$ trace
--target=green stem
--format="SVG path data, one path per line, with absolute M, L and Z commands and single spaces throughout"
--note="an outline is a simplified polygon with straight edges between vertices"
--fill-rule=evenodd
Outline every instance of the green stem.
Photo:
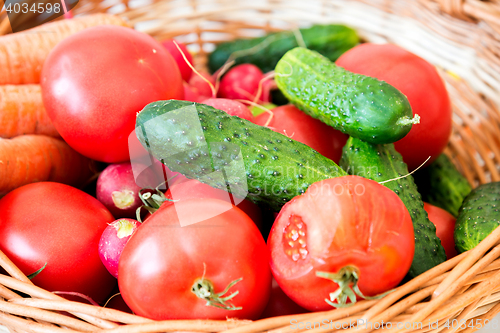
M 164 184 L 176 177 L 176 175 L 158 185 L 154 190 L 149 188 L 145 188 L 141 189 L 138 193 L 139 197 L 143 203 L 143 205 L 139 207 L 136 211 L 136 220 L 142 223 L 141 214 L 142 209 L 145 209 L 152 214 L 157 211 L 164 202 L 167 201 L 175 202 L 176 200 L 166 198 L 163 192 L 159 190 L 159 187 Z
M 235 297 L 240 291 L 235 291 L 227 296 L 223 296 L 230 291 L 228 290 L 244 278 L 240 278 L 235 280 L 228 284 L 228 286 L 221 292 L 215 294 L 213 283 L 203 277 L 194 282 L 191 291 L 199 298 L 203 299 L 207 301 L 206 305 L 226 310 L 241 310 L 243 307 L 237 307 L 230 303 L 228 301 Z
M 330 280 L 334 282 L 338 285 L 338 289 L 330 294 L 330 299 L 324 299 L 328 304 L 336 308 L 343 308 L 351 306 L 357 302 L 357 296 L 364 299 L 371 300 L 382 298 L 394 290 L 391 290 L 382 294 L 374 296 L 365 296 L 360 290 L 358 285 L 359 277 L 359 271 L 357 267 L 349 265 L 342 268 L 336 273 L 317 271 L 316 276 Z M 346 303 L 348 299 L 352 303 Z

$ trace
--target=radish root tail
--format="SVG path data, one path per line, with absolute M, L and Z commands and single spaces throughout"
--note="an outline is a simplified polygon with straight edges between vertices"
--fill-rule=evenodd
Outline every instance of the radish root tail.
M 176 47 L 181 54 L 183 58 L 186 63 L 193 71 L 198 76 L 209 85 L 212 93 L 212 97 L 215 98 L 217 94 L 217 91 L 213 84 L 196 70 L 193 65 L 189 62 L 186 56 L 178 44 L 174 39 L 173 42 Z

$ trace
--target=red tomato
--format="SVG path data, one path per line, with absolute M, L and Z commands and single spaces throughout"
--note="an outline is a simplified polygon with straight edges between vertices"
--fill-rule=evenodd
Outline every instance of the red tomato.
M 63 184 L 48 182 L 41 182 L 23 186 L 11 192 L 0 200 L 0 249 L 26 274 L 31 274 L 46 264 L 46 268 L 32 280 L 38 286 L 50 291 L 80 292 L 98 302 L 105 300 L 116 283 L 115 279 L 109 274 L 99 258 L 98 249 L 99 240 L 104 230 L 114 219 L 110 212 L 96 199 L 77 189 Z
M 257 319 L 268 302 L 271 284 L 271 276 L 268 263 L 269 255 L 264 239 L 255 225 L 248 216 L 239 209 L 224 201 L 213 199 L 193 199 L 180 201 L 173 205 L 164 205 L 146 221 L 142 225 L 126 245 L 120 258 L 118 279 L 120 291 L 126 303 L 136 314 L 154 319 L 225 319 L 231 317 Z M 211 295 L 222 292 L 232 281 L 243 279 L 232 286 L 224 296 L 239 292 L 225 305 L 243 308 L 239 310 L 221 309 L 207 304 L 207 299 L 199 298 L 192 290 L 194 286 L 199 287 L 201 280 L 207 290 L 213 287 Z M 186 213 L 181 220 L 178 216 L 179 210 Z M 211 213 L 225 211 L 215 216 Z M 189 225 L 181 226 L 184 222 Z
M 456 256 L 458 253 L 455 247 L 454 232 L 456 219 L 450 213 L 445 210 L 425 202 L 424 203 L 424 208 L 427 213 L 430 220 L 436 227 L 436 233 L 442 244 L 445 250 L 446 255 L 448 260 Z
M 409 133 L 402 139 L 395 143 L 395 147 L 402 155 L 410 171 L 415 169 L 420 165 L 431 155 L 428 165 L 439 156 L 447 144 L 451 133 L 452 115 L 450 100 L 445 86 L 435 67 L 423 59 L 397 46 L 388 44 L 380 45 L 365 43 L 357 46 L 344 53 L 336 62 L 336 64 L 350 71 L 384 80 L 398 89 L 407 96 L 414 114 L 421 115 L 420 124 L 414 125 Z
M 296 314 L 307 313 L 308 311 L 297 304 L 290 299 L 281 289 L 275 279 L 272 279 L 272 288 L 270 298 L 268 303 L 265 309 L 260 318 L 262 319 L 267 318 L 281 316 Z
M 170 40 L 163 41 L 162 44 L 174 58 L 180 70 L 182 78 L 187 83 L 191 77 L 192 73 L 192 68 L 188 64 L 184 58 L 184 55 L 188 62 L 193 66 L 193 61 L 192 57 L 187 48 L 185 44 L 176 41 L 179 48 L 176 46 L 173 39 L 168 39 Z M 181 49 L 182 53 L 178 50 Z
M 399 197 L 391 190 L 373 181 L 357 176 L 345 176 L 325 180 L 312 184 L 304 194 L 295 198 L 283 206 L 270 232 L 268 243 L 271 253 L 271 267 L 274 277 L 284 292 L 299 305 L 310 310 L 327 310 L 333 307 L 324 300 L 330 299 L 329 295 L 339 289 L 338 284 L 327 278 L 316 276 L 320 272 L 343 275 L 344 269 L 358 273 L 358 279 L 351 279 L 351 283 L 357 282 L 362 294 L 368 296 L 378 295 L 397 286 L 407 273 L 412 263 L 414 251 L 414 233 L 410 215 Z
M 165 194 L 166 198 L 177 200 L 182 200 L 200 198 L 210 198 L 223 200 L 229 203 L 233 202 L 252 219 L 259 228 L 262 226 L 262 216 L 260 208 L 257 205 L 246 199 L 241 200 L 240 198 L 236 198 L 226 191 L 214 188 L 197 180 L 184 178 L 180 177 L 180 181 L 173 183 Z M 169 205 L 174 203 L 166 201 L 163 205 Z
M 136 113 L 150 102 L 169 99 L 183 99 L 182 79 L 178 68 L 173 58 L 164 47 L 149 36 L 131 29 L 117 26 L 100 26 L 87 29 L 69 37 L 57 45 L 51 53 L 44 64 L 41 81 L 43 100 L 48 114 L 57 130 L 69 145 L 82 154 L 93 159 L 110 163 L 120 162 L 129 160 L 128 137 L 135 127 Z
M 288 136 L 295 140 L 305 144 L 314 149 L 324 156 L 338 163 L 341 157 L 343 147 L 347 140 L 347 136 L 339 131 L 304 113 L 292 105 L 285 105 L 271 109 L 273 116 L 268 126 L 275 131 Z M 270 117 L 270 113 L 264 113 L 255 118 L 255 123 L 259 125 L 264 126 Z

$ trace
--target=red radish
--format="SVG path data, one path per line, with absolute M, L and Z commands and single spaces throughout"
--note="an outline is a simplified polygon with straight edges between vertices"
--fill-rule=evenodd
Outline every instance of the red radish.
M 172 56 L 176 62 L 178 66 L 181 73 L 182 79 L 187 82 L 188 82 L 192 74 L 192 70 L 175 44 L 177 43 L 182 52 L 191 65 L 193 65 L 193 61 L 192 57 L 187 48 L 185 44 L 176 41 L 174 44 L 174 39 L 168 39 L 170 40 L 165 40 L 162 44 Z
M 260 228 L 262 224 L 261 210 L 258 206 L 246 199 L 242 200 L 237 198 L 233 198 L 231 194 L 221 189 L 217 189 L 193 179 L 189 179 L 175 184 L 164 194 L 169 199 L 178 200 L 182 200 L 200 198 L 210 198 L 222 200 L 227 202 L 230 201 L 237 203 L 236 206 L 244 212 L 253 220 L 256 225 Z M 175 202 L 167 201 L 162 205 L 171 205 Z
M 124 247 L 130 238 L 139 226 L 140 224 L 138 221 L 126 218 L 122 218 L 115 221 L 108 225 L 108 226 L 104 231 L 99 242 L 99 255 L 102 262 L 107 269 L 114 277 L 118 278 L 118 262 Z
M 192 87 L 188 83 L 184 82 L 183 84 L 184 92 L 184 100 L 199 103 L 207 98 L 209 97 L 207 96 L 203 96 L 198 93 L 196 88 Z
M 239 117 L 254 122 L 254 117 L 251 111 L 242 103 L 234 100 L 222 98 L 209 98 L 201 102 L 204 104 L 209 105 L 220 110 L 224 111 L 230 115 Z
M 213 93 L 212 88 L 207 81 L 209 81 L 215 89 L 215 78 L 206 72 L 199 71 L 199 76 L 196 72 L 189 81 L 189 86 L 193 92 L 201 96 L 206 96 L 206 98 L 213 97 Z
M 273 130 L 277 132 L 288 136 L 295 140 L 303 143 L 314 149 L 326 157 L 338 163 L 341 157 L 342 149 L 346 142 L 348 137 L 344 134 L 337 130 L 308 115 L 301 111 L 293 105 L 285 105 L 272 109 L 273 115 L 269 123 L 268 122 L 271 115 L 268 113 L 263 113 L 255 118 L 255 123 L 262 126 L 267 125 Z
M 242 64 L 234 67 L 227 72 L 221 80 L 218 95 L 219 97 L 231 99 L 242 99 L 252 101 L 254 100 L 258 93 L 260 81 L 263 90 L 265 88 L 269 85 L 264 84 L 264 75 L 258 67 L 252 64 Z M 266 94 L 261 94 L 261 97 L 258 102 L 269 102 L 269 100 L 262 97 Z
M 144 170 L 138 177 L 134 177 L 133 166 L 129 161 L 124 163 L 114 164 L 109 165 L 99 176 L 96 187 L 96 198 L 112 213 L 115 218 L 126 217 L 135 217 L 137 208 L 143 204 L 138 195 L 139 191 L 145 187 L 154 188 L 160 183 L 159 178 L 151 168 L 144 168 Z M 134 163 L 134 168 L 137 166 Z

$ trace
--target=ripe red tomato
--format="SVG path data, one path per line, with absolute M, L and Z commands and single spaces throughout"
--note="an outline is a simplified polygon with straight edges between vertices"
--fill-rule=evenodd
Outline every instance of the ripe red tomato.
M 262 313 L 269 299 L 271 280 L 268 249 L 260 232 L 250 218 L 238 208 L 224 201 L 215 199 L 191 199 L 177 202 L 173 205 L 164 205 L 143 223 L 125 247 L 120 258 L 118 280 L 120 291 L 126 303 L 136 314 L 154 319 L 224 319 L 228 317 L 255 319 Z M 200 298 L 192 290 L 195 286 L 200 292 L 201 280 L 205 290 L 213 289 L 208 295 L 212 296 L 223 291 L 231 282 L 243 278 L 231 287 L 224 296 L 228 296 L 238 290 L 238 294 L 228 301 L 227 306 L 241 307 L 240 311 L 221 309 L 207 304 L 207 299 Z M 214 216 L 214 212 L 224 212 Z
M 394 288 L 406 275 L 412 263 L 414 251 L 414 235 L 411 217 L 401 199 L 392 191 L 374 181 L 357 176 L 345 176 L 325 180 L 312 184 L 304 194 L 295 198 L 283 206 L 270 232 L 268 243 L 271 253 L 271 267 L 274 277 L 284 292 L 294 301 L 301 306 L 312 311 L 327 310 L 333 307 L 324 300 L 330 300 L 330 294 L 338 290 L 339 285 L 329 278 L 317 276 L 321 272 L 332 275 L 337 274 L 345 279 L 348 273 L 354 272 L 358 274 L 358 279 L 350 279 L 351 284 L 357 281 L 361 293 L 366 296 L 374 296 Z
M 268 126 L 275 131 L 288 136 L 295 140 L 305 144 L 314 149 L 324 156 L 338 163 L 341 157 L 342 149 L 346 142 L 348 137 L 344 134 L 337 130 L 308 115 L 301 111 L 293 105 L 285 105 L 271 109 L 273 116 Z M 266 124 L 270 116 L 270 113 L 263 113 L 255 118 L 255 123 L 262 126 Z
M 234 202 L 237 206 L 239 208 L 249 216 L 259 228 L 262 226 L 262 214 L 260 209 L 257 205 L 246 199 L 241 200 L 240 198 L 236 198 L 226 191 L 214 188 L 195 179 L 187 179 L 187 178 L 182 181 L 174 183 L 168 190 L 165 194 L 166 198 L 177 200 L 182 200 L 200 198 L 210 198 L 223 200 L 229 203 Z M 166 201 L 163 205 L 171 205 L 173 202 Z
M 420 165 L 431 155 L 428 165 L 439 156 L 447 144 L 451 133 L 452 123 L 452 111 L 449 97 L 445 86 L 435 67 L 423 59 L 395 45 L 386 44 L 380 45 L 365 43 L 357 46 L 347 51 L 337 60 L 336 64 L 350 71 L 384 80 L 398 89 L 407 96 L 414 114 L 421 115 L 420 124 L 414 125 L 409 133 L 402 139 L 395 143 L 396 150 L 401 153 L 410 171 L 415 169 Z
M 436 233 L 442 244 L 445 250 L 446 255 L 448 260 L 456 256 L 458 253 L 455 247 L 454 233 L 456 218 L 445 210 L 425 202 L 424 203 L 424 208 L 427 213 L 430 220 L 436 227 Z
M 78 292 L 88 296 L 98 302 L 105 300 L 116 283 L 115 279 L 109 274 L 99 258 L 98 249 L 99 240 L 104 230 L 114 219 L 110 212 L 96 199 L 77 189 L 63 184 L 48 182 L 41 182 L 23 186 L 11 192 L 0 200 L 0 248 L 26 275 L 36 271 L 47 263 L 46 267 L 32 281 L 38 286 L 50 291 L 61 291 Z
M 69 145 L 82 154 L 93 159 L 110 163 L 120 162 L 129 160 L 128 137 L 135 127 L 136 114 L 148 103 L 159 100 L 183 98 L 182 78 L 174 60 L 165 48 L 151 37 L 143 33 L 127 28 L 115 26 L 101 26 L 87 29 L 69 37 L 57 45 L 46 60 L 42 73 L 41 81 L 43 100 L 48 114 L 57 130 Z

